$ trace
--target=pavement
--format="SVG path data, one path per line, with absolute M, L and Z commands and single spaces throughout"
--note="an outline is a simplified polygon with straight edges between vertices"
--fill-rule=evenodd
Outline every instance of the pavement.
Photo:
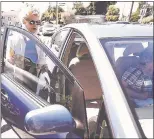
M 18 139 L 19 138 L 16 133 L 12 130 L 10 126 L 8 125 L 7 124 L 4 120 L 5 119 L 2 119 L 1 128 L 1 138 L 9 138 L 9 137 Z
M 2 139 L 5 138 L 9 138 L 13 139 L 12 138 L 19 139 L 22 138 L 33 139 L 35 138 L 31 136 L 25 132 L 13 126 L 12 128 L 6 123 L 4 119 L 2 119 L 1 130 L 1 137 Z

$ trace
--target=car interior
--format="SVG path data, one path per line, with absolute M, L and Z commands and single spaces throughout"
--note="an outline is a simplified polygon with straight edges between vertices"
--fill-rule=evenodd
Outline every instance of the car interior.
M 68 52 L 67 60 L 65 59 L 64 58 L 65 63 L 70 70 L 77 79 L 83 88 L 84 90 L 86 102 L 87 113 L 88 119 L 89 131 L 91 135 L 95 132 L 97 121 L 100 120 L 98 117 L 100 113 L 99 108 L 101 107 L 102 101 L 102 97 L 101 99 L 102 94 L 102 90 L 99 81 L 97 73 L 92 59 L 86 43 L 83 40 L 79 42 L 74 40 L 70 49 Z M 118 43 L 113 45 L 111 44 L 106 47 L 107 52 L 111 59 L 110 60 L 113 65 L 114 66 L 112 67 L 116 69 L 116 73 L 119 78 L 121 78 L 125 70 L 129 68 L 130 66 L 134 66 L 138 64 L 139 62 L 139 54 L 146 48 L 141 44 L 143 43 L 130 43 L 118 44 Z M 139 119 L 147 119 L 152 118 L 152 115 L 151 106 L 143 108 L 135 108 Z M 106 124 L 103 128 L 104 130 L 99 131 L 101 132 L 105 132 L 104 136 L 109 137 L 109 131 Z M 116 49 L 121 49 L 120 56 L 117 57 L 115 54 Z M 93 108 L 93 115 L 90 115 L 89 110 L 89 108 Z M 144 113 L 147 112 L 146 114 Z
M 139 55 L 147 46 L 145 47 L 141 42 L 139 43 L 127 43 L 121 45 L 117 44 L 114 44 L 114 48 L 113 45 L 108 45 L 106 46 L 106 49 L 110 58 L 111 63 L 113 63 L 113 69 L 114 67 L 118 78 L 121 79 L 121 78 L 123 74 L 126 70 L 127 69 L 131 66 L 137 66 L 135 65 L 139 64 Z M 149 107 L 137 108 L 135 106 L 135 110 L 139 119 L 152 119 L 153 117 L 153 106 L 147 106 Z M 119 54 L 119 56 L 116 60 L 115 57 L 115 49 L 121 49 L 121 47 L 123 47 L 122 51 Z M 107 48 L 107 47 L 111 47 L 109 48 Z M 109 49 L 110 51 L 110 52 L 108 51 Z
M 65 49 L 65 53 L 62 60 L 65 65 L 69 68 L 72 73 L 79 82 L 84 91 L 85 98 L 86 104 L 87 115 L 88 121 L 88 126 L 90 134 L 90 135 L 94 135 L 94 134 L 96 131 L 97 122 L 100 109 L 102 105 L 102 101 L 103 99 L 102 95 L 102 91 L 98 77 L 92 58 L 89 51 L 86 43 L 83 38 L 79 39 L 80 38 L 79 35 L 76 35 L 72 42 L 72 43 L 69 44 L 67 51 Z M 107 127 L 106 123 L 104 127 Z

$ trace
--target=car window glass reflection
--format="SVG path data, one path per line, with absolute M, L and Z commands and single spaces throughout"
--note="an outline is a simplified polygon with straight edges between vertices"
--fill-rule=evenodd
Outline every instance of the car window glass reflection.
M 43 52 L 35 41 L 20 33 L 10 30 L 8 36 L 5 46 L 6 44 L 5 63 L 5 68 L 4 73 L 8 76 L 12 78 L 14 80 L 19 84 L 37 96 L 38 96 L 47 102 L 52 104 L 56 103 L 64 105 L 66 107 L 70 110 L 71 110 L 71 99 L 72 101 L 71 93 L 69 89 L 67 89 L 68 86 L 71 87 L 71 85 L 65 76 L 61 71 L 61 70 L 57 68 L 54 62 Z M 11 37 L 10 35 L 11 32 Z

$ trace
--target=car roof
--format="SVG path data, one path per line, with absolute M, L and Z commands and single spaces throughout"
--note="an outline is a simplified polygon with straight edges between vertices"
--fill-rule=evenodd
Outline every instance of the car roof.
M 83 35 L 85 30 L 86 30 L 94 34 L 97 38 L 112 37 L 145 37 L 149 36 L 152 37 L 153 35 L 153 28 L 154 27 L 145 25 L 137 24 L 115 24 L 111 23 L 97 24 L 80 23 L 75 23 L 77 24 L 70 24 L 65 26 L 65 27 L 69 27 L 77 29 L 83 33 Z

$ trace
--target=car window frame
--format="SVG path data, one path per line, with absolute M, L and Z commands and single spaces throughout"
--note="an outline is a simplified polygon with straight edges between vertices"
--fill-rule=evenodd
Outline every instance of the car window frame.
M 14 31 L 18 31 L 17 32 L 22 34 L 28 37 L 30 38 L 28 39 L 33 39 L 38 45 L 38 47 L 46 53 L 48 57 L 52 60 L 54 64 L 60 68 L 61 70 L 66 76 L 70 81 L 70 82 L 74 82 L 75 78 L 72 75 L 72 74 L 67 68 L 59 59 L 59 58 L 55 56 L 55 55 L 44 43 L 39 40 L 39 38 L 35 37 L 35 36 L 24 29 L 19 28 L 17 27 L 11 26 L 7 26 L 5 29 L 5 34 L 4 32 L 2 45 L 3 47 L 5 43 L 7 38 L 7 35 L 5 35 L 8 31 L 10 29 Z M 3 53 L 2 58 L 2 62 L 4 65 L 4 58 L 3 60 L 4 54 L 5 53 Z M 4 52 L 3 48 L 2 49 L 2 53 L 3 51 Z
M 16 84 L 18 88 L 25 92 L 24 89 L 26 90 L 26 93 L 30 94 L 32 97 L 32 99 L 42 106 L 47 106 L 47 102 L 37 96 L 33 93 L 32 92 L 31 90 L 27 89 L 27 88 L 10 77 L 8 77 L 5 73 L 4 69 L 5 65 L 4 67 L 5 64 L 4 59 L 5 51 L 4 49 L 6 41 L 7 43 L 7 39 L 9 31 L 9 30 L 17 32 L 22 34 L 26 36 L 30 39 L 34 40 L 38 45 L 37 46 L 47 54 L 47 55 L 55 65 L 56 69 L 58 67 L 68 79 L 71 82 L 69 83 L 74 83 L 76 80 L 74 76 L 73 78 L 73 74 L 68 70 L 70 69 L 66 69 L 68 68 L 63 66 L 65 66 L 53 52 L 43 43 L 42 43 L 40 39 L 35 36 L 24 29 L 18 27 L 10 26 L 6 26 L 5 29 L 3 36 L 3 40 L 2 45 L 4 47 L 1 47 L 2 51 L 0 52 L 2 52 L 1 59 L 2 57 L 2 62 L 1 73 L 3 73 L 2 76 L 7 77 L 12 83 Z M 43 47 L 43 48 L 40 47 L 44 46 Z M 58 65 L 57 63 L 58 61 Z
M 51 49 L 53 44 L 54 44 L 55 39 L 62 31 L 67 30 L 68 30 L 68 32 L 63 42 L 62 43 L 60 48 L 59 51 L 55 50 L 59 53 L 58 56 L 60 54 L 62 49 L 63 49 L 63 47 L 65 44 L 67 39 L 70 35 L 71 34 L 71 30 L 68 26 L 68 28 L 64 28 L 60 29 L 54 34 L 53 35 L 51 41 L 51 47 L 50 45 Z

